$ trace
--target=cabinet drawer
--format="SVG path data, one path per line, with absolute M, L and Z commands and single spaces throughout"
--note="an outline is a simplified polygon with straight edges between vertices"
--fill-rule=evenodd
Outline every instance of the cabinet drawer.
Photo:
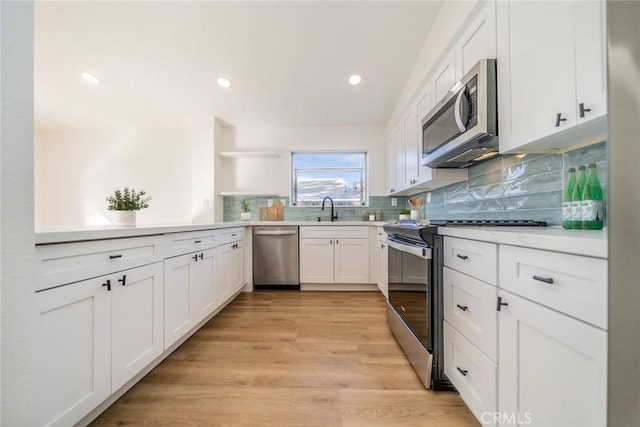
M 444 324 L 444 342 L 445 372 L 447 376 L 457 389 L 462 399 L 477 419 L 481 419 L 483 413 L 488 412 L 492 414 L 497 411 L 497 365 L 488 358 L 445 321 Z
M 36 291 L 107 274 L 163 260 L 164 250 L 162 235 L 145 237 L 129 238 L 44 245 L 36 246 Z
M 457 330 L 489 357 L 492 361 L 497 361 L 497 327 L 498 313 L 496 309 L 497 293 L 497 288 L 444 266 L 444 318 Z
M 221 245 L 225 244 L 239 241 L 244 240 L 245 236 L 245 229 L 242 227 L 237 227 L 233 228 L 223 229 L 216 230 L 216 241 L 217 245 Z
M 497 274 L 497 244 L 450 237 L 445 237 L 444 244 L 444 265 L 473 277 L 494 285 L 496 284 Z
M 300 226 L 300 238 L 328 238 L 332 239 L 341 238 L 369 238 L 369 226 Z
M 608 299 L 607 272 L 607 260 L 601 259 L 511 246 L 500 245 L 500 287 L 511 292 L 602 328 L 607 329 L 607 303 Z
M 164 235 L 166 251 L 165 258 L 181 255 L 203 249 L 206 249 L 214 246 L 218 243 L 214 241 L 214 230 L 201 231 L 180 233 L 173 233 Z

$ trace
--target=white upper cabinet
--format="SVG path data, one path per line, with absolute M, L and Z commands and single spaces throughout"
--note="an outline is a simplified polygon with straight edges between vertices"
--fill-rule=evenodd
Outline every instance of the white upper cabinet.
M 461 76 L 456 75 L 455 57 L 456 59 L 455 51 L 451 51 L 447 55 L 434 74 L 432 80 L 432 89 L 434 96 L 434 104 L 438 104 L 447 94 L 453 87 Z
M 480 59 L 496 58 L 496 5 L 495 1 L 488 1 L 460 38 L 455 46 L 457 74 L 461 79 Z
M 421 156 L 419 157 L 418 121 L 417 118 L 417 106 L 413 103 L 404 116 L 403 123 L 404 157 L 405 172 L 404 175 L 404 187 L 410 187 L 418 182 L 418 166 L 420 162 Z
M 598 128 L 573 130 L 577 124 L 604 114 L 606 106 L 604 102 L 604 30 L 602 4 L 598 1 L 582 2 L 557 1 L 542 2 L 500 1 L 497 6 L 498 99 L 500 152 L 513 152 L 563 148 L 585 143 L 585 139 L 592 137 Z M 579 118 L 581 102 L 585 110 L 585 118 Z
M 575 4 L 575 33 L 576 65 L 577 115 L 578 123 L 586 122 L 606 115 L 606 60 L 605 3 L 601 1 L 583 1 Z

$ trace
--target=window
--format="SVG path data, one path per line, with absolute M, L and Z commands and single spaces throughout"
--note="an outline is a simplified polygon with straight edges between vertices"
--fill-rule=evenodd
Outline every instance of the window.
M 335 206 L 365 206 L 367 201 L 366 188 L 366 152 L 292 152 L 292 205 L 297 206 L 320 206 L 324 197 L 332 197 Z

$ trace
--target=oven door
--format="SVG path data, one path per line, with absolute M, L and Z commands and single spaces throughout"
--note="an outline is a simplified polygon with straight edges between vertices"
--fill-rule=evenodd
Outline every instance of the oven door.
M 427 247 L 419 247 L 393 241 L 388 241 L 388 267 L 389 303 L 426 350 L 430 350 L 432 340 L 429 331 L 431 297 L 429 288 L 431 269 L 431 249 Z

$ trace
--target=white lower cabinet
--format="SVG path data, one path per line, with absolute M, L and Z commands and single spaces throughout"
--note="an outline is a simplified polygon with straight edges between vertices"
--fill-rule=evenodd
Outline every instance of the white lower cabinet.
M 346 284 L 369 283 L 369 239 L 361 239 L 341 238 L 337 239 L 329 238 L 301 238 L 299 243 L 300 251 L 300 283 L 341 283 Z
M 223 303 L 237 291 L 241 289 L 244 285 L 244 276 L 243 272 L 244 264 L 244 248 L 242 240 L 237 242 L 225 244 L 218 247 L 219 266 L 218 291 L 218 300 L 219 304 Z
M 444 325 L 445 367 L 445 373 L 457 389 L 462 399 L 477 419 L 484 423 L 487 414 L 493 415 L 497 410 L 498 365 L 481 352 L 461 334 L 445 321 Z
M 112 320 L 112 380 L 111 391 L 115 392 L 128 381 L 160 355 L 163 351 L 163 267 L 161 262 L 136 268 L 114 275 L 116 279 L 112 286 L 111 316 Z
M 35 293 L 38 315 L 36 391 L 37 425 L 71 425 L 76 423 L 163 352 L 162 327 L 162 263 L 156 263 L 113 274 L 83 281 Z
M 111 303 L 110 292 L 103 285 L 109 277 L 105 276 L 76 283 L 37 293 L 36 302 L 38 313 L 37 359 L 36 390 L 37 425 L 73 425 L 111 394 Z
M 386 234 L 382 228 L 383 227 L 379 227 L 377 244 L 378 266 L 378 281 L 377 283 L 378 287 L 385 297 L 388 299 L 388 254 L 388 250 Z
M 301 284 L 370 284 L 370 261 L 369 226 L 301 226 L 299 244 L 299 271 Z
M 607 332 L 507 292 L 500 291 L 503 305 L 500 312 L 499 353 L 499 410 L 502 414 L 513 415 L 523 423 L 544 426 L 606 426 L 607 354 Z
M 217 308 L 216 287 L 217 252 L 214 248 L 166 259 L 164 263 L 165 279 L 164 293 L 165 297 L 164 324 L 164 333 L 165 349 L 167 349 L 198 323 Z

